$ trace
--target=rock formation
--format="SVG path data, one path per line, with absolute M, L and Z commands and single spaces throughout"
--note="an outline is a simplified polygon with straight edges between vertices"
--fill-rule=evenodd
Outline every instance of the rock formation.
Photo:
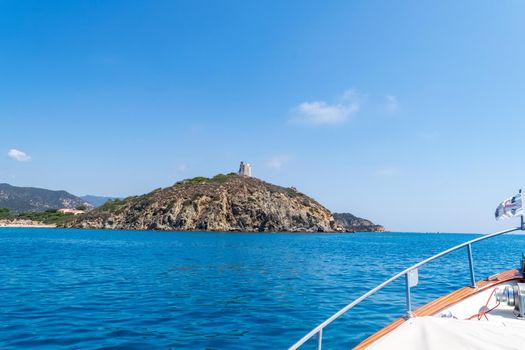
M 234 174 L 222 175 L 209 179 L 201 177 L 182 181 L 168 188 L 155 190 L 145 195 L 112 201 L 83 215 L 77 217 L 64 225 L 68 227 L 116 229 L 203 231 L 285 232 L 340 232 L 345 231 L 344 227 L 336 224 L 331 213 L 313 199 L 291 188 L 285 188 L 267 183 L 258 179 L 240 176 Z
M 156 190 L 141 196 L 130 197 L 123 200 L 113 200 L 83 215 L 80 215 L 65 223 L 64 227 L 110 229 L 139 230 L 213 231 L 268 232 L 344 232 L 350 229 L 336 222 L 330 211 L 311 198 L 299 192 L 294 188 L 286 188 L 270 184 L 259 179 L 232 174 L 226 175 L 220 174 L 210 179 L 201 177 L 181 181 L 170 187 Z
M 377 225 L 368 220 L 361 218 L 355 216 L 349 213 L 334 213 L 333 216 L 337 224 L 343 226 L 347 231 L 354 232 L 384 232 L 385 230 L 383 226 Z

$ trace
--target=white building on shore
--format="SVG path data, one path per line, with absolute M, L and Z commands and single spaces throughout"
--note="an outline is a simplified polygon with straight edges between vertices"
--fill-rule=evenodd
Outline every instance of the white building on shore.
M 241 161 L 240 166 L 238 173 L 239 175 L 248 177 L 252 177 L 252 168 L 250 164 L 245 162 Z
M 66 208 L 62 208 L 57 210 L 57 212 L 64 214 L 71 214 L 76 215 L 83 214 L 86 212 L 83 210 L 74 209 Z

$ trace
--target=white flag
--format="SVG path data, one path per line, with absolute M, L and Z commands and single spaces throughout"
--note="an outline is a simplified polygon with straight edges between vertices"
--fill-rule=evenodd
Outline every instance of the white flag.
M 508 218 L 516 216 L 524 215 L 524 211 L 522 201 L 522 197 L 521 192 L 516 195 L 502 202 L 497 208 L 495 214 L 496 220 Z

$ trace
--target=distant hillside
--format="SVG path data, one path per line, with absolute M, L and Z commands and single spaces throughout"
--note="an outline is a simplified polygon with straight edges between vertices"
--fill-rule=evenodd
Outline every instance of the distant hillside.
M 368 220 L 361 218 L 355 216 L 349 213 L 334 213 L 333 216 L 336 222 L 340 225 L 344 226 L 348 231 L 359 232 L 381 232 L 385 231 L 384 226 L 377 225 Z
M 64 225 L 68 227 L 143 230 L 216 231 L 273 232 L 344 232 L 346 228 L 337 224 L 329 211 L 314 200 L 292 188 L 286 188 L 270 184 L 255 178 L 244 177 L 235 174 L 225 175 L 220 174 L 210 179 L 200 177 L 182 181 L 170 187 L 156 190 L 144 195 L 110 202 L 83 215 L 77 216 Z
M 50 209 L 65 208 L 74 208 L 80 205 L 90 208 L 93 206 L 84 200 L 65 191 L 54 191 L 45 189 L 28 187 L 17 187 L 2 183 L 0 186 L 0 208 L 8 208 L 12 213 L 31 212 L 38 212 Z
M 84 195 L 86 196 L 81 196 L 80 198 L 87 202 L 91 204 L 95 207 L 97 207 L 101 206 L 110 200 L 113 200 L 118 198 L 112 197 L 97 196 L 91 195 Z

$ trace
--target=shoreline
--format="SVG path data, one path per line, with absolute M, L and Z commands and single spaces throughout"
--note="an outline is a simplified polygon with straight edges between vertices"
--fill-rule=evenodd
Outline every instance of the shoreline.
M 55 228 L 58 227 L 54 224 L 45 224 L 40 222 L 29 220 L 7 220 L 3 219 L 5 220 L 0 220 L 0 228 L 4 227 L 7 228 Z

